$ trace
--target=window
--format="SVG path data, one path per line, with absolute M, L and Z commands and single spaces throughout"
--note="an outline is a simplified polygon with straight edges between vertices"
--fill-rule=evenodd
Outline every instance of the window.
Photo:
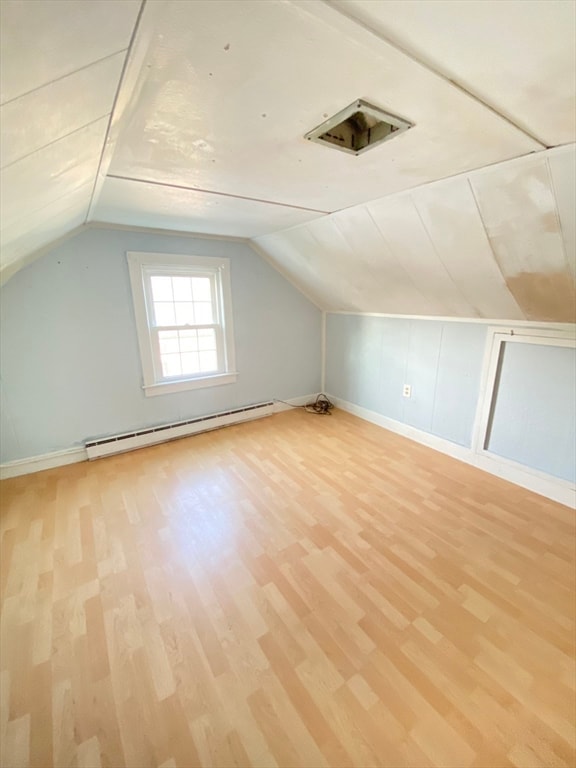
M 232 317 L 228 259 L 149 253 L 128 252 L 128 260 L 143 372 L 145 394 L 149 396 L 163 394 L 189 389 L 231 383 L 235 381 Z

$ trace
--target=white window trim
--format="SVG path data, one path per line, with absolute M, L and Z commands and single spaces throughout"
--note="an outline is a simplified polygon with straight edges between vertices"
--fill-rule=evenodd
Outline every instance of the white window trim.
M 230 265 L 228 259 L 174 254 L 139 252 L 127 252 L 128 263 L 143 376 L 143 389 L 146 396 L 155 396 L 190 390 L 234 383 L 237 379 L 235 361 L 231 290 L 230 285 Z M 225 353 L 224 372 L 197 376 L 188 378 L 176 378 L 159 381 L 156 369 L 146 299 L 146 269 L 153 268 L 169 270 L 196 269 L 218 275 L 220 290 L 219 302 L 222 314 L 223 339 Z

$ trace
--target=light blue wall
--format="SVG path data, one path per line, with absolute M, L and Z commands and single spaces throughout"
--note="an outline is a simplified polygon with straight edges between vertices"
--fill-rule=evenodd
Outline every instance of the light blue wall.
M 479 389 L 486 334 L 486 327 L 481 324 L 399 319 L 357 315 L 328 314 L 326 328 L 326 388 L 328 393 L 400 422 L 407 424 L 464 446 L 470 447 Z M 403 398 L 402 393 L 404 383 L 412 386 L 412 398 Z
M 320 389 L 320 311 L 248 246 L 234 242 L 114 230 L 89 229 L 78 235 L 14 276 L 1 290 L 2 462 L 33 456 L 82 444 L 87 439 L 219 411 L 274 398 L 285 399 L 315 393 Z M 230 258 L 238 380 L 235 384 L 146 398 L 144 393 L 125 252 L 132 250 Z
M 331 395 L 463 446 L 470 448 L 479 395 L 487 329 L 484 324 L 401 319 L 361 315 L 328 314 L 326 325 L 326 390 Z M 494 403 L 491 430 L 488 447 L 491 452 L 554 476 L 574 481 L 576 472 L 576 359 L 574 349 L 519 343 L 506 343 Z M 412 385 L 412 398 L 401 396 L 404 383 Z
M 576 352 L 573 348 L 509 342 L 503 345 L 498 386 L 493 409 L 487 449 L 496 454 L 570 481 L 576 481 Z

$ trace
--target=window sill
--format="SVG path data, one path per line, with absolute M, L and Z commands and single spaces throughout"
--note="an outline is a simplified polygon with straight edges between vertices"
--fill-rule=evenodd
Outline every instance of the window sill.
M 235 383 L 237 379 L 237 372 L 219 374 L 198 378 L 174 381 L 169 381 L 143 386 L 145 396 L 148 397 L 169 394 L 184 391 L 211 387 Z

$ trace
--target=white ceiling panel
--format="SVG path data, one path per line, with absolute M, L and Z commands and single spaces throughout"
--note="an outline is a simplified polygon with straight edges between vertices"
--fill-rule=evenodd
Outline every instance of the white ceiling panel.
M 370 0 L 330 0 L 332 5 L 351 15 L 454 79 L 551 146 L 576 141 L 576 59 L 574 45 L 576 22 L 576 4 L 570 0 L 469 0 L 463 3 L 452 0 L 387 0 L 381 3 Z
M 251 238 L 279 269 L 327 310 L 548 320 L 574 319 L 576 259 L 574 148 L 543 151 L 544 146 L 574 141 L 576 48 L 575 3 L 558 0 L 385 0 L 150 0 L 142 6 L 140 0 L 1 0 L 1 123 L 2 261 L 11 272 L 49 242 L 88 220 L 128 226 Z M 303 135 L 360 97 L 414 123 L 410 130 L 357 157 L 306 140 Z
M 425 296 L 434 309 L 429 314 L 462 316 L 467 317 L 474 316 L 474 311 L 458 287 L 452 279 L 432 244 L 410 195 L 399 195 L 368 204 L 367 208 L 392 252 L 409 272 L 418 290 Z
M 308 221 L 324 214 L 300 209 L 198 191 L 157 185 L 107 177 L 93 215 L 93 221 L 221 235 L 243 237 L 253 237 Z
M 256 245 L 297 284 L 302 286 L 324 309 L 340 311 L 379 312 L 439 315 L 443 311 L 442 296 L 435 297 L 425 280 L 413 266 L 393 251 L 366 205 L 361 205 L 287 231 L 256 239 Z M 381 205 L 388 205 L 392 212 L 400 205 L 410 205 L 410 199 L 403 195 L 401 199 L 384 199 Z M 463 316 L 470 316 L 470 308 L 460 302 L 459 309 Z M 445 298 L 446 288 L 442 283 Z M 455 291 L 452 286 L 451 299 Z
M 353 311 L 357 309 L 357 304 L 349 293 L 346 278 L 332 267 L 330 252 L 321 250 L 318 246 L 318 242 L 306 224 L 284 232 L 261 237 L 255 240 L 256 247 L 269 257 L 270 261 L 275 265 L 309 296 L 317 305 L 328 311 L 343 310 Z
M 17 261 L 21 265 L 40 248 L 64 236 L 68 231 L 78 228 L 84 223 L 92 190 L 91 182 L 36 212 L 32 222 L 27 217 L 14 222 L 0 233 L 0 268 L 2 272 L 2 282 Z
M 552 178 L 563 241 L 566 259 L 573 275 L 576 276 L 576 153 L 574 145 L 560 148 L 548 153 L 548 162 Z
M 541 146 L 475 101 L 321 2 L 289 3 L 275 1 L 214 2 L 199 0 L 189 3 L 169 2 L 156 27 L 137 89 L 139 96 L 118 140 L 110 171 L 113 175 L 164 182 L 323 210 L 334 210 L 537 149 Z M 415 123 L 414 128 L 357 158 L 305 140 L 302 135 L 360 96 Z
M 472 178 L 472 185 L 491 246 L 507 285 L 528 319 L 573 322 L 576 316 L 576 293 L 573 276 L 566 257 L 552 182 L 545 156 L 531 157 L 475 173 Z
M 94 180 L 104 140 L 108 119 L 104 118 L 14 163 L 2 171 L 0 182 L 2 204 L 0 212 L 2 230 L 13 222 L 26 216 L 30 216 L 30 226 L 34 227 L 34 212 L 54 201 L 69 194 L 84 184 Z
M 329 310 L 504 319 L 575 322 L 574 281 L 565 262 L 558 211 L 563 206 L 566 216 L 574 216 L 574 207 L 568 212 L 574 193 L 573 165 L 575 154 L 573 147 L 519 159 L 388 197 L 329 215 L 323 219 L 255 240 L 258 247 L 286 274 Z M 558 197 L 563 202 L 556 208 L 547 166 L 548 160 L 554 169 Z
M 483 170 L 471 176 L 471 182 L 483 222 L 496 258 L 504 275 L 513 276 L 520 274 L 552 271 L 563 272 L 567 265 L 560 231 L 555 199 L 545 157 L 541 155 Z
M 468 179 L 464 176 L 424 187 L 414 191 L 411 197 L 435 250 L 447 271 L 471 307 L 470 315 L 489 318 L 523 319 L 524 315 L 509 290 L 492 252 Z
M 0 5 L 0 103 L 4 103 L 128 47 L 141 4 L 140 0 L 38 0 L 1 0 Z
M 424 313 L 434 310 L 424 294 L 418 290 L 408 271 L 403 264 L 392 252 L 370 214 L 366 206 L 362 205 L 347 209 L 329 217 L 349 244 L 354 253 L 353 268 L 359 271 L 365 271 L 368 278 L 368 288 L 365 292 L 359 305 L 363 311 L 383 312 L 383 296 L 387 312 Z
M 333 215 L 307 224 L 305 228 L 316 242 L 316 262 L 320 262 L 322 268 L 317 277 L 323 281 L 329 280 L 335 296 L 346 302 L 348 307 L 355 310 L 376 300 L 381 287 L 374 278 L 373 271 L 368 263 L 359 261 L 357 252 L 338 226 L 338 222 L 344 214 Z
M 0 164 L 2 168 L 110 113 L 125 57 L 125 53 L 119 53 L 14 100 L 0 108 Z

